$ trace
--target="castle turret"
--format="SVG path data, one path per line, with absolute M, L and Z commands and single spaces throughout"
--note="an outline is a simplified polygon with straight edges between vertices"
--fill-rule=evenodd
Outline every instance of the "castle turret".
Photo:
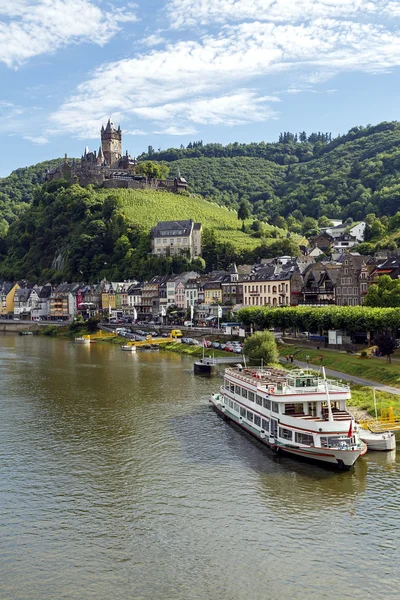
M 122 132 L 120 126 L 116 129 L 111 119 L 109 119 L 105 129 L 102 126 L 101 135 L 101 144 L 105 162 L 107 166 L 113 167 L 113 166 L 117 167 L 118 163 L 122 156 Z

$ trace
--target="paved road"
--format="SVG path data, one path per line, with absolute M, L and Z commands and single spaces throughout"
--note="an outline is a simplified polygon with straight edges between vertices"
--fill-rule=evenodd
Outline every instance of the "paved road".
M 400 395 L 400 389 L 383 384 L 375 382 L 362 378 L 340 372 L 326 368 L 326 374 L 347 381 L 351 381 L 355 383 L 367 386 L 374 388 L 378 390 L 397 395 Z M 293 364 L 302 368 L 307 368 L 307 363 L 295 360 Z M 286 360 L 281 358 L 282 363 L 286 364 Z M 317 367 L 314 365 L 309 365 L 314 369 Z

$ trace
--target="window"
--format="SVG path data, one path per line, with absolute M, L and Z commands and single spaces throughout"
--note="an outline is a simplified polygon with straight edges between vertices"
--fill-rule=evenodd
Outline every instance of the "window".
M 338 287 L 340 288 L 337 288 L 337 295 L 340 296 L 342 292 L 342 288 Z
M 292 440 L 293 436 L 293 432 L 292 431 L 285 428 L 280 427 L 279 430 L 279 436 L 284 439 L 287 440 Z
M 258 394 L 256 397 L 256 404 L 262 406 L 262 399 Z
M 247 411 L 247 413 L 246 417 L 248 421 L 253 422 L 253 413 L 251 411 Z
M 240 387 L 236 385 L 235 386 L 235 393 L 236 395 L 240 395 Z
M 240 407 L 240 416 L 245 417 L 246 417 L 246 409 L 242 407 Z
M 268 432 L 269 430 L 269 422 L 267 420 L 263 419 L 262 418 L 261 424 L 262 422 L 262 428 L 263 430 Z
M 254 415 L 254 424 L 259 427 L 260 427 L 261 423 L 261 419 L 258 415 Z
M 297 443 L 309 445 L 313 445 L 313 436 L 311 435 L 298 432 L 295 432 L 295 440 Z
M 279 413 L 279 404 L 276 402 L 272 401 L 271 405 L 272 407 L 272 411 L 276 413 Z
M 269 410 L 271 409 L 271 401 L 269 399 L 265 398 L 263 400 L 263 407 Z
M 255 393 L 254 395 L 254 393 L 249 391 L 248 394 L 248 399 L 250 402 L 254 402 Z
M 242 387 L 241 393 L 242 397 L 247 398 L 247 390 L 243 388 Z

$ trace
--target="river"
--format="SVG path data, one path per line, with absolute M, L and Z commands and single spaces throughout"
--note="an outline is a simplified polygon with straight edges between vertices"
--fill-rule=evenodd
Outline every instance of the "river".
M 220 381 L 197 378 L 192 374 L 192 359 L 168 352 L 125 353 L 107 343 L 87 346 L 42 337 L 0 336 L 0 600 L 313 600 L 399 598 L 400 562 L 400 462 L 388 454 L 365 455 L 350 472 L 336 472 L 274 455 L 219 418 L 208 406 L 208 395 L 218 388 Z

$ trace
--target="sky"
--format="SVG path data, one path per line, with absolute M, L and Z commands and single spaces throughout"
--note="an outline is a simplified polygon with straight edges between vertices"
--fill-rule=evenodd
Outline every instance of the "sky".
M 91 150 L 99 147 L 99 129 L 110 118 L 123 129 L 123 148 L 135 157 L 151 145 L 157 150 L 185 145 L 194 140 L 218 143 L 276 141 L 280 131 L 325 131 L 336 135 L 347 132 L 351 127 L 398 119 L 400 108 L 400 0 L 137 0 L 133 2 L 89 0 L 0 0 L 0 177 L 8 175 L 13 169 L 64 155 L 79 157 L 87 144 Z

